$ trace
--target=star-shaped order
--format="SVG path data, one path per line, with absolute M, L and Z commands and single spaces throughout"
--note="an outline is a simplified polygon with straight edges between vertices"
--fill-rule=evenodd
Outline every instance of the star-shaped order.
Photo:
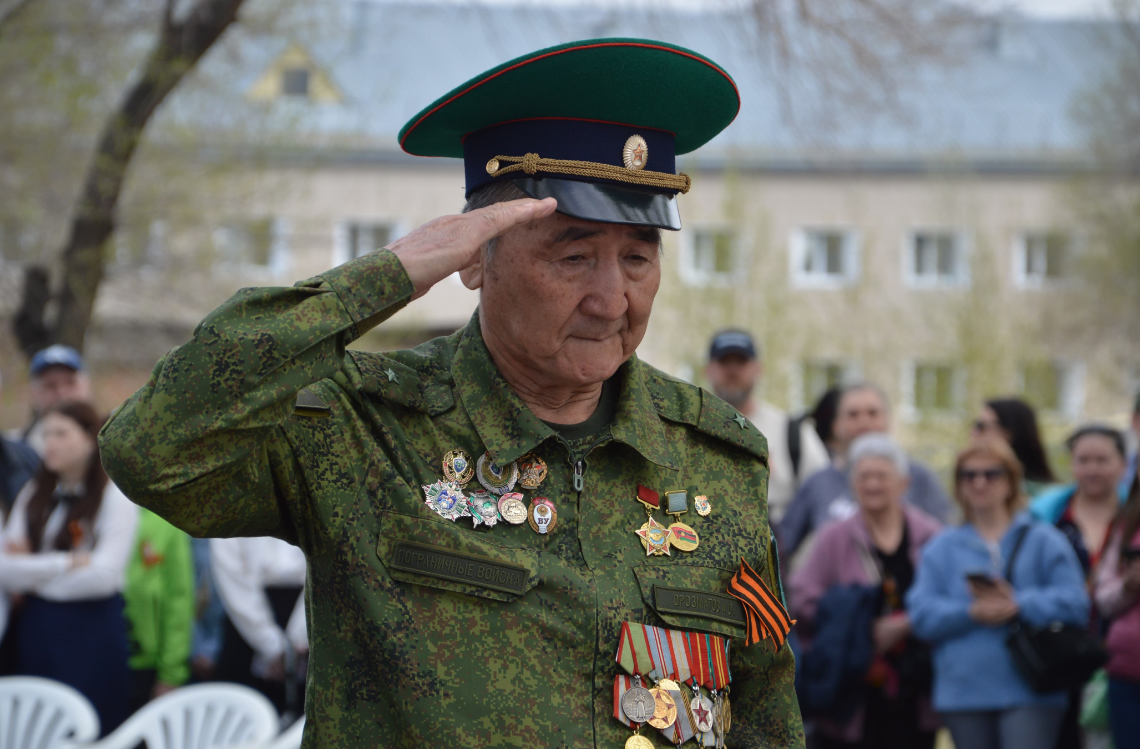
M 738 415 L 734 420 L 740 427 L 743 430 L 747 430 L 747 419 L 742 415 L 738 414 Z
M 389 367 L 385 373 L 387 376 L 390 382 L 394 381 L 398 382 L 398 377 L 396 373 Z
M 697 720 L 698 725 L 708 725 L 711 718 L 710 712 L 705 708 L 703 702 L 697 700 L 697 705 L 693 712 Z
M 660 555 L 671 555 L 669 539 L 671 534 L 669 530 L 658 523 L 651 515 L 647 523 L 634 532 L 641 537 L 646 546 L 647 556 Z M 661 538 L 660 542 L 655 541 L 654 538 Z

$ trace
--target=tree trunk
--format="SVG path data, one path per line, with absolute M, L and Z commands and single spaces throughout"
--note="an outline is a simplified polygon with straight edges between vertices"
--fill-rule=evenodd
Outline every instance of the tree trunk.
M 168 0 L 161 33 L 138 79 L 106 123 L 86 175 L 83 189 L 75 208 L 67 241 L 61 252 L 61 282 L 56 293 L 56 318 L 50 326 L 44 320 L 44 305 L 29 309 L 27 302 L 36 298 L 31 288 L 26 285 L 23 305 L 16 315 L 22 326 L 16 331 L 23 350 L 29 355 L 49 344 L 59 342 L 82 350 L 104 269 L 104 247 L 114 230 L 117 206 L 130 163 L 148 122 L 162 102 L 234 21 L 244 0 L 199 0 L 183 20 L 175 23 L 171 16 L 175 0 Z

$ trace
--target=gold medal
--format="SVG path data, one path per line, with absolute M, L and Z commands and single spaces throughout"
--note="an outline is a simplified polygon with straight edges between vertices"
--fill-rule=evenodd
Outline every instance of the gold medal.
M 646 721 L 653 727 L 663 730 L 673 725 L 676 721 L 677 711 L 676 705 L 670 694 L 665 690 L 658 687 L 648 691 L 653 695 L 655 703 L 653 717 Z
M 694 499 L 695 510 L 700 516 L 705 517 L 711 513 L 711 504 L 708 498 L 703 495 L 697 495 Z
M 519 525 L 527 521 L 528 511 L 523 501 L 523 496 L 521 493 L 511 492 L 500 497 L 497 504 L 499 513 L 507 523 L 514 525 Z
M 543 459 L 529 452 L 517 461 L 519 472 L 518 484 L 527 489 L 536 490 L 546 478 L 548 471 L 547 465 Z
M 676 691 L 680 692 L 680 688 L 675 681 L 666 678 L 661 680 L 657 684 L 657 688 L 663 689 L 670 692 Z
M 463 449 L 453 449 L 444 455 L 442 461 L 442 470 L 447 481 L 454 482 L 463 486 L 470 482 L 474 476 L 475 465 L 468 454 Z
M 654 744 L 646 737 L 636 733 L 628 738 L 625 744 L 625 749 L 654 749 Z
M 667 530 L 669 541 L 672 546 L 683 552 L 692 552 L 699 546 L 699 538 L 697 532 L 690 526 L 684 523 L 676 522 L 669 526 Z
M 662 526 L 650 515 L 647 522 L 634 532 L 639 536 L 648 556 L 663 555 L 671 555 L 670 548 L 670 535 L 668 529 Z

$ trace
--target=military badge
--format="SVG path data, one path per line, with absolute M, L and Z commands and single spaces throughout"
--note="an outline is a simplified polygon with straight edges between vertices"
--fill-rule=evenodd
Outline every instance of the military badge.
M 667 530 L 670 544 L 681 551 L 686 552 L 692 552 L 699 546 L 699 538 L 697 532 L 690 526 L 684 523 L 677 522 L 670 525 Z
M 481 522 L 489 527 L 493 527 L 499 520 L 499 514 L 495 497 L 488 492 L 474 492 L 467 496 L 468 507 L 470 514 L 473 519 L 473 527 L 477 527 Z
M 694 504 L 696 512 L 701 516 L 704 517 L 708 516 L 711 512 L 711 504 L 708 498 L 703 495 L 698 495 L 694 497 Z
M 445 479 L 463 486 L 470 482 L 474 476 L 475 467 L 469 455 L 463 449 L 454 449 L 444 455 L 442 461 L 442 468 Z
M 501 496 L 498 501 L 497 505 L 499 513 L 506 522 L 513 525 L 519 525 L 526 522 L 528 514 L 526 506 L 523 502 L 523 494 L 515 492 L 510 492 Z
M 632 170 L 643 170 L 647 164 L 648 158 L 648 146 L 644 138 L 638 134 L 634 134 L 628 138 L 623 148 L 623 162 L 626 168 Z
M 668 529 L 658 523 L 654 517 L 650 515 L 647 522 L 634 532 L 639 536 L 648 556 L 661 555 L 671 555 L 670 548 L 670 535 Z
M 713 705 L 709 699 L 699 694 L 699 687 L 697 693 L 692 699 L 690 703 L 690 709 L 695 721 L 695 727 L 698 732 L 705 733 L 712 731 L 714 722 Z
M 547 465 L 543 459 L 529 452 L 517 461 L 519 472 L 518 484 L 527 489 L 537 489 L 547 476 L 548 470 Z
M 532 500 L 528 516 L 528 521 L 531 527 L 535 532 L 545 535 L 553 532 L 557 523 L 557 512 L 555 506 L 550 500 L 543 497 L 536 497 Z
M 648 691 L 653 695 L 655 704 L 653 717 L 646 721 L 652 726 L 660 730 L 668 728 L 676 722 L 677 714 L 677 706 L 669 693 L 658 686 Z
M 429 485 L 422 486 L 425 496 L 425 501 L 428 507 L 445 519 L 453 521 L 460 517 L 470 516 L 470 512 L 467 500 L 461 488 L 457 483 L 440 481 Z
M 480 484 L 488 491 L 498 495 L 502 495 L 513 490 L 519 476 L 519 471 L 517 463 L 513 462 L 504 467 L 500 467 L 491 460 L 489 453 L 484 453 L 478 460 L 476 467 L 476 476 Z

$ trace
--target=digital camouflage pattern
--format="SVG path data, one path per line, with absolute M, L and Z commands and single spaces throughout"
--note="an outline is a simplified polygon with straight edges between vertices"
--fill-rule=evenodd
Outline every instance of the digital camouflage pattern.
M 414 288 L 395 255 L 381 250 L 290 288 L 244 289 L 203 321 L 189 342 L 160 360 L 148 381 L 111 419 L 99 438 L 106 469 L 128 496 L 196 536 L 275 536 L 301 546 L 308 558 L 307 606 L 311 652 L 304 747 L 423 747 L 441 740 L 458 747 L 552 746 L 621 748 L 631 732 L 611 716 L 616 650 L 622 621 L 705 631 L 732 636 L 732 747 L 788 747 L 804 743 L 788 646 L 774 654 L 767 641 L 744 649 L 742 625 L 654 610 L 653 585 L 723 594 L 743 555 L 775 588 L 766 509 L 766 440 L 722 401 L 633 359 L 625 364 L 618 412 L 610 429 L 587 451 L 583 492 L 573 491 L 570 448 L 523 405 L 492 364 L 475 318 L 457 334 L 389 355 L 345 351 L 345 345 L 407 304 Z M 558 509 L 558 527 L 547 537 L 525 525 L 472 526 L 470 518 L 448 523 L 426 507 L 420 487 L 442 479 L 441 457 L 456 448 L 506 464 L 532 450 L 550 466 L 546 482 L 525 497 L 548 496 Z M 660 490 L 686 488 L 713 500 L 711 516 L 685 515 L 702 540 L 694 553 L 648 558 L 634 532 L 647 518 L 634 496 L 638 484 Z M 396 548 L 409 542 L 481 557 L 525 572 L 497 589 L 396 569 Z

